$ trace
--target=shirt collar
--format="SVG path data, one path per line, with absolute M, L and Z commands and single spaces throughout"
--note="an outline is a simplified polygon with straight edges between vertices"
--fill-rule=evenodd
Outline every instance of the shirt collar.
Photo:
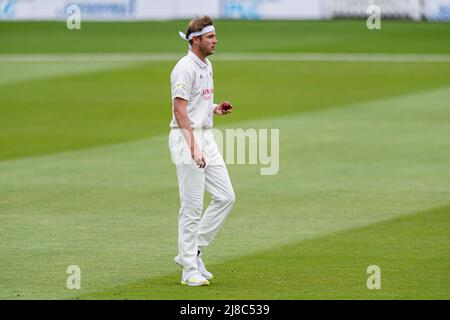
M 208 64 L 199 59 L 198 56 L 190 50 L 188 52 L 188 56 L 198 65 L 203 69 L 207 68 Z

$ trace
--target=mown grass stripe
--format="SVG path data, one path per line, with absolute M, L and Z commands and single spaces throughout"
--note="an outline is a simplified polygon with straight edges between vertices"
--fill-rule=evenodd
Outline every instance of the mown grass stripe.
M 179 285 L 180 272 L 126 284 L 102 291 L 76 296 L 76 299 L 199 299 L 203 300 L 218 299 L 402 299 L 450 299 L 450 293 L 450 238 L 447 231 L 450 227 L 450 205 L 448 205 L 369 225 L 325 235 L 317 238 L 305 240 L 287 245 L 275 247 L 249 255 L 238 257 L 222 263 L 208 265 L 208 269 L 214 273 L 215 277 L 208 288 L 186 288 Z M 371 290 L 367 289 L 367 267 L 375 265 L 381 268 L 381 290 Z

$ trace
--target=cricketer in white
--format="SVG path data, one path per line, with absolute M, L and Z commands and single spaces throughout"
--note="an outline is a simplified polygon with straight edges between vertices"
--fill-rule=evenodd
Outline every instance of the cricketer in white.
M 169 146 L 172 160 L 175 163 L 179 186 L 180 208 L 178 220 L 178 254 L 174 261 L 183 267 L 181 283 L 192 286 L 208 285 L 213 276 L 206 268 L 202 259 L 203 249 L 211 243 L 235 203 L 235 194 L 222 156 L 216 143 L 212 130 L 214 114 L 221 115 L 231 113 L 232 105 L 225 101 L 217 105 L 213 103 L 214 91 L 212 65 L 206 57 L 214 53 L 217 41 L 212 19 L 206 16 L 194 19 L 189 23 L 186 34 L 179 33 L 190 45 L 190 49 L 187 55 L 179 60 L 171 74 L 171 87 L 173 119 L 170 124 Z M 205 190 L 211 194 L 212 200 L 202 216 L 204 194 Z

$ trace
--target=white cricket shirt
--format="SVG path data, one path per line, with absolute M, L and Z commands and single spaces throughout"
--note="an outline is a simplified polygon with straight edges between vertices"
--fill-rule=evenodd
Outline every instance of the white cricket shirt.
M 173 101 L 177 96 L 188 101 L 187 109 L 187 113 L 191 123 L 191 128 L 195 129 L 206 128 L 212 128 L 213 124 L 213 114 L 215 105 L 213 102 L 214 95 L 213 74 L 212 65 L 207 58 L 206 63 L 201 61 L 190 49 L 187 55 L 180 59 L 174 68 L 171 74 L 172 116 L 172 120 L 170 124 L 170 128 L 179 128 L 178 124 L 173 113 L 174 106 Z

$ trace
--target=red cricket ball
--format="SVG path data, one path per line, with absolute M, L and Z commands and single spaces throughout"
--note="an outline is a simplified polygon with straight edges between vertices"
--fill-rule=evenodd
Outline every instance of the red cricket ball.
M 230 103 L 226 102 L 225 101 L 222 105 L 222 109 L 225 111 L 227 111 L 232 108 L 232 105 Z

